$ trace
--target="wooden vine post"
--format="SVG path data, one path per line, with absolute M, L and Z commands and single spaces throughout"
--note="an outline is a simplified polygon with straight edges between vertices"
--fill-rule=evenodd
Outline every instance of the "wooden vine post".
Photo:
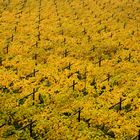
M 35 102 L 34 104 L 35 99 L 35 95 L 36 91 L 34 87 L 32 95 L 33 103 L 34 106 Z
M 96 47 L 95 46 L 94 44 L 90 50 L 92 52 L 94 52 Z
M 37 65 L 37 61 L 38 55 L 36 52 L 33 58 L 35 61 L 35 65 Z
M 36 71 L 37 72 L 34 68 L 33 73 L 33 77 L 37 76 L 36 75 Z
M 98 65 L 100 68 L 103 60 L 103 58 L 101 56 L 97 59 L 99 60 L 94 64 L 98 64 Z
M 43 104 L 44 102 L 41 94 L 40 93 L 38 97 L 39 99 L 39 104 Z
M 98 64 L 99 62 L 99 67 L 101 67 L 102 58 L 100 56 L 99 59 Z
M 108 72 L 107 76 L 107 80 L 109 83 L 111 76 Z
M 4 53 L 8 54 L 9 52 L 9 42 L 4 49 L 7 51 Z
M 75 113 L 71 116 L 77 115 L 77 119 L 79 123 L 81 120 L 81 112 L 83 109 L 83 107 L 78 107 L 80 108 L 76 109 Z
M 80 121 L 81 110 L 79 108 L 78 113 L 78 119 L 77 117 L 79 123 Z
M 32 93 L 29 94 L 25 96 L 19 100 L 20 103 L 18 104 L 24 104 L 25 101 L 23 100 L 25 100 L 29 97 L 32 96 L 32 102 L 33 100 L 32 105 L 35 105 L 35 93 L 38 91 L 34 88 Z
M 67 57 L 69 53 L 69 52 L 66 48 L 63 54 L 65 58 L 66 57 Z
M 122 110 L 122 103 L 123 101 L 121 97 L 120 99 L 119 106 L 119 110 Z
M 14 37 L 13 33 L 11 37 L 11 42 L 13 42 L 14 38 Z
M 77 111 L 78 116 L 77 117 L 78 122 L 82 121 L 81 120 L 81 112 L 83 108 L 84 107 L 80 108 L 80 106 Z
M 123 110 L 122 109 L 122 102 L 126 100 L 127 99 L 124 99 L 120 98 L 120 101 L 114 105 L 109 108 L 109 109 L 113 109 L 115 106 L 119 105 L 119 111 Z
M 30 137 L 33 137 L 33 124 L 31 119 L 31 123 L 29 125 Z
M 132 53 L 129 53 L 128 60 L 130 62 L 132 57 L 131 54 Z
M 37 72 L 40 71 L 35 69 L 34 68 L 33 72 L 27 75 L 26 76 L 25 78 L 27 79 L 31 77 L 35 77 Z
M 19 131 L 22 130 L 26 130 L 24 129 L 28 128 L 30 133 L 30 137 L 33 138 L 34 137 L 33 132 L 33 127 L 35 126 L 33 126 L 36 121 L 32 121 L 32 119 L 29 124 L 26 125 L 19 129 Z
M 64 38 L 64 42 L 63 40 L 64 46 L 66 43 L 66 38 Z
M 75 86 L 77 85 L 77 81 L 76 83 L 74 79 L 73 82 L 73 84 L 69 87 L 72 87 L 73 91 L 75 91 Z
M 107 76 L 108 77 L 101 82 L 103 82 L 108 81 L 109 83 L 111 76 L 108 72 Z
M 72 64 L 70 63 L 69 62 L 68 66 L 64 67 L 63 70 L 67 69 L 70 70 L 71 70 L 71 68 Z
M 0 66 L 2 66 L 2 61 L 3 61 L 1 56 L 0 59 Z
M 84 89 L 86 90 L 87 82 L 87 74 L 88 72 L 86 67 L 85 66 L 85 71 L 84 75 L 85 85 Z

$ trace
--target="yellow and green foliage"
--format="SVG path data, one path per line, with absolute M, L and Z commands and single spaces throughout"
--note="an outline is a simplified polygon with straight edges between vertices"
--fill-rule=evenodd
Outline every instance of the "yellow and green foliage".
M 0 140 L 85 140 L 140 140 L 140 45 L 140 0 L 0 0 Z

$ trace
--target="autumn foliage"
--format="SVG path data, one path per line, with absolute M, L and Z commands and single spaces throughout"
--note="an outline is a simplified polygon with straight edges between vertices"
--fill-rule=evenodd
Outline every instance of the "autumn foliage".
M 140 4 L 139 0 L 1 0 L 0 3 L 0 140 L 85 140 L 140 140 L 140 47 Z

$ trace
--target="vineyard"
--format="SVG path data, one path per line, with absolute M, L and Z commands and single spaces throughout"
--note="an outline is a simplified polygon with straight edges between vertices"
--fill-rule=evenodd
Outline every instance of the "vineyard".
M 0 140 L 140 140 L 140 0 L 0 0 Z

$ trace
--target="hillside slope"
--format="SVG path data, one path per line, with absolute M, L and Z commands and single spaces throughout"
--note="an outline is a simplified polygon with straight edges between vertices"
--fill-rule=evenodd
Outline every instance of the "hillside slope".
M 0 2 L 0 140 L 28 140 L 32 139 L 39 140 L 128 140 L 140 140 L 140 45 L 140 2 L 135 0 L 104 0 L 100 1 L 96 0 L 4 0 Z

